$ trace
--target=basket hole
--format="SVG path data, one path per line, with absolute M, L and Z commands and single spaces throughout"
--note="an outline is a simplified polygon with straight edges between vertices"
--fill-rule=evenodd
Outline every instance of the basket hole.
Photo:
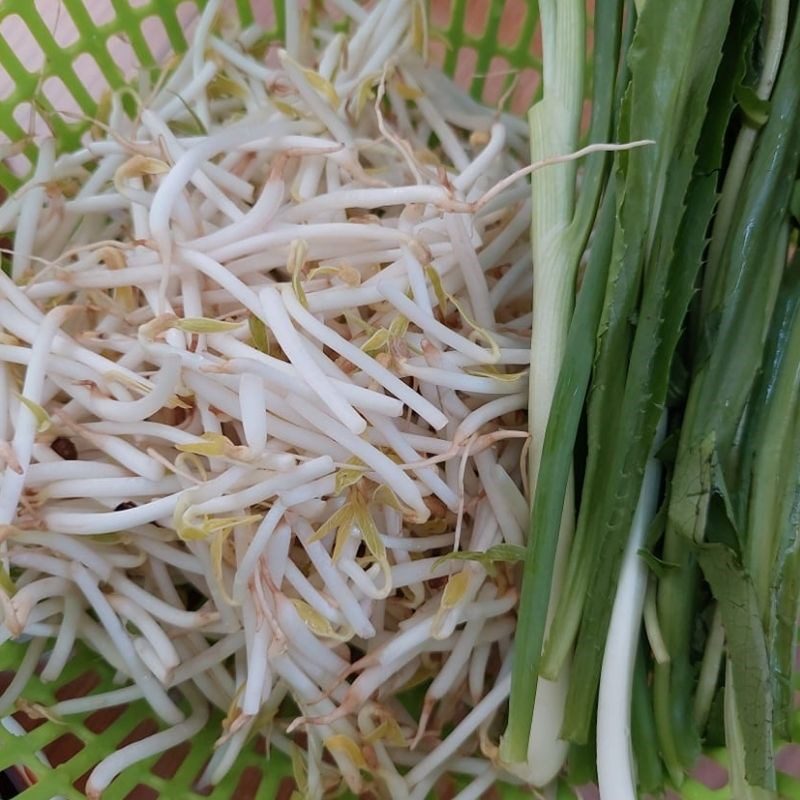
M 82 110 L 66 85 L 60 77 L 56 76 L 51 76 L 44 81 L 42 88 L 43 93 L 52 106 L 55 111 L 71 118 L 76 115 L 80 115 Z
M 116 749 L 121 749 L 129 744 L 139 741 L 158 732 L 158 726 L 154 720 L 149 718 L 141 721 L 132 729 L 128 735 L 119 742 Z
M 519 114 L 525 113 L 531 106 L 540 83 L 540 76 L 538 72 L 529 68 L 521 71 L 518 76 L 516 86 L 512 95 L 511 108 L 512 112 Z
M 123 714 L 127 707 L 127 704 L 99 710 L 94 712 L 84 720 L 84 726 L 93 733 L 98 734 L 102 733 L 114 724 L 119 717 Z
M 147 43 L 154 60 L 158 64 L 163 63 L 167 58 L 171 51 L 168 35 L 162 18 L 157 15 L 151 15 L 142 20 L 141 25 L 141 31 Z
M 794 776 L 800 775 L 800 745 L 796 744 L 790 744 L 782 747 L 776 756 L 776 766 L 779 771 Z
M 164 753 L 152 767 L 151 772 L 156 776 L 165 780 L 171 779 L 175 774 L 191 750 L 191 745 L 187 742 L 177 745 Z
M 448 49 L 448 45 L 446 45 L 444 41 L 436 37 L 432 37 L 429 44 L 428 51 L 429 62 L 432 67 L 437 68 L 441 68 L 444 63 Z
M 81 675 L 58 688 L 54 693 L 57 700 L 62 701 L 79 697 L 84 697 L 93 691 L 101 683 L 101 678 L 97 672 L 91 670 L 81 674 Z
M 35 5 L 38 14 L 44 24 L 51 33 L 56 43 L 61 47 L 68 47 L 77 41 L 79 37 L 77 28 L 64 3 L 54 3 L 50 0 L 35 0 Z
M 109 85 L 96 60 L 88 53 L 80 53 L 73 62 L 73 68 L 81 83 L 94 100 L 98 100 L 107 89 Z
M 202 763 L 201 767 L 197 772 L 191 783 L 191 788 L 194 793 L 205 797 L 210 795 L 213 790 L 213 786 L 207 782 L 203 782 L 206 770 L 211 759 L 210 754 Z
M 85 743 L 80 740 L 76 735 L 68 732 L 63 734 L 43 748 L 45 754 L 51 766 L 56 767 L 69 761 L 85 747 Z
M 111 0 L 92 0 L 92 3 L 85 3 L 84 6 L 95 25 L 100 26 L 109 23 L 114 19 L 115 15 Z
M 487 26 L 489 12 L 491 5 L 490 0 L 473 0 L 468 4 L 467 11 L 462 24 L 464 32 L 471 36 L 478 38 L 482 36 Z
M 721 765 L 715 761 L 702 755 L 692 771 L 692 777 L 701 783 L 706 789 L 717 790 L 724 788 L 728 782 L 728 774 L 726 769 Z
M 106 47 L 112 59 L 122 73 L 126 78 L 133 74 L 139 65 L 139 61 L 130 43 L 127 38 L 119 34 L 114 34 L 108 38 Z
M 15 154 L 4 159 L 3 164 L 13 175 L 23 181 L 30 177 L 33 170 L 33 165 L 30 159 L 23 154 Z
M 517 44 L 524 28 L 528 9 L 528 4 L 523 0 L 507 0 L 504 4 L 498 31 L 498 40 L 501 45 L 505 47 L 512 47 Z
M 457 85 L 468 90 L 475 76 L 475 71 L 477 60 L 477 52 L 474 48 L 468 47 L 462 47 L 458 53 L 454 77 L 454 80 Z
M 452 15 L 452 4 L 451 0 L 432 0 L 430 5 L 429 18 L 430 24 L 434 27 L 442 29 L 446 29 L 450 26 Z
M 0 797 L 6 797 L 11 798 L 15 797 L 19 794 L 18 785 L 22 782 L 18 772 L 14 767 L 7 770 L 0 772 Z
M 238 800 L 252 800 L 257 796 L 257 792 L 263 777 L 263 772 L 252 764 L 244 768 L 232 796 Z
M 582 105 L 581 128 L 581 137 L 587 135 L 591 125 L 592 105 L 591 99 L 585 98 Z
M 504 58 L 500 56 L 494 56 L 491 61 L 485 76 L 485 81 L 483 91 L 483 99 L 486 104 L 492 106 L 498 102 L 512 79 L 510 63 Z
M 191 42 L 200 15 L 196 0 L 183 0 L 177 7 L 176 12 L 179 23 L 184 36 L 187 42 Z
M 453 800 L 458 792 L 457 786 L 452 776 L 448 775 L 443 775 L 436 783 L 434 789 L 434 794 L 437 800 Z
M 22 711 L 18 711 L 13 714 L 14 720 L 28 733 L 45 724 L 47 720 L 41 717 L 33 717 Z
M 44 117 L 28 102 L 23 102 L 16 106 L 12 115 L 17 124 L 22 128 L 26 135 L 32 135 L 36 138 L 51 135 L 51 130 Z
M 529 51 L 540 64 L 543 56 L 543 47 L 541 26 L 537 24 L 531 38 L 531 42 L 529 47 Z
M 160 796 L 160 793 L 152 787 L 142 784 L 138 784 L 125 796 L 124 800 L 158 800 Z
M 283 778 L 279 784 L 275 800 L 289 800 L 297 787 L 295 780 L 291 777 L 288 776 Z
M 94 765 L 88 769 L 72 783 L 73 787 L 82 795 L 85 795 L 85 790 L 88 779 L 94 769 Z
M 41 47 L 31 33 L 25 21 L 17 14 L 11 14 L 0 22 L 0 35 L 8 45 L 24 68 L 31 73 L 36 73 L 40 71 L 44 63 L 44 53 Z
M 275 3 L 262 2 L 264 3 L 251 3 L 255 24 L 263 28 L 270 30 L 275 26 Z M 337 13 L 340 10 L 336 8 L 326 8 L 326 15 L 335 20 L 342 18 L 345 15 Z
M 7 70 L 0 66 L 0 100 L 4 100 L 10 96 L 14 91 L 16 86 L 15 82 L 8 73 Z

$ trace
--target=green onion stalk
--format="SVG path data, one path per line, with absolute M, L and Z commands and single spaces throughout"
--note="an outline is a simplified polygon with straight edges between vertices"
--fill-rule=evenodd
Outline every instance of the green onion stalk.
M 576 163 L 572 162 L 550 166 L 532 177 L 533 312 L 529 401 L 529 430 L 531 437 L 529 468 L 529 497 L 535 498 L 546 428 L 564 354 L 574 304 L 576 271 L 581 252 L 575 246 L 572 224 L 576 208 Z M 558 773 L 566 757 L 567 745 L 559 737 L 567 685 L 568 667 L 553 682 L 538 679 L 537 663 L 547 622 L 534 619 L 542 610 L 530 602 L 531 582 L 524 583 L 518 628 L 525 632 L 532 624 L 540 629 L 536 635 L 518 638 L 520 653 L 516 656 L 508 727 L 501 746 L 501 757 L 511 765 L 525 764 L 525 768 L 515 770 L 536 785 L 546 784 Z M 543 96 L 529 111 L 532 161 L 567 154 L 578 148 L 584 91 L 585 31 L 585 5 L 583 0 L 548 0 L 539 6 L 543 47 Z M 566 489 L 551 580 L 553 601 L 560 596 L 564 567 L 574 525 L 574 499 L 571 477 Z M 533 696 L 540 711 L 534 717 Z

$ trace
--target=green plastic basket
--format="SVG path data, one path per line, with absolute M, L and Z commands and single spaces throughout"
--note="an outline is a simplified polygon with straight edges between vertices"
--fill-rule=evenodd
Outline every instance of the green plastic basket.
M 205 0 L 31 0 L 0 0 L 0 188 L 12 192 L 25 179 L 36 159 L 36 133 L 53 133 L 61 150 L 78 146 L 104 90 L 123 87 L 139 69 L 156 69 L 164 56 L 187 49 L 185 23 L 195 17 Z M 24 692 L 25 707 L 0 723 L 0 770 L 12 769 L 30 785 L 17 796 L 24 800 L 80 799 L 91 768 L 117 748 L 155 732 L 159 726 L 142 700 L 105 712 L 71 717 L 68 725 L 38 716 L 31 706 L 49 706 L 58 700 L 113 689 L 114 670 L 86 648 L 78 648 L 56 685 L 44 684 L 35 676 Z M 536 29 L 538 16 L 536 0 L 431 0 L 432 57 L 475 95 L 493 104 L 507 92 L 511 108 L 522 112 L 533 101 L 539 82 Z M 126 770 L 103 795 L 110 800 L 198 800 L 204 796 L 220 800 L 289 800 L 292 788 L 290 760 L 276 751 L 266 753 L 262 742 L 254 741 L 215 789 L 202 791 L 196 788 L 220 728 L 221 719 L 212 715 L 208 725 L 192 741 Z M 281 39 L 284 19 L 282 0 L 229 0 L 244 27 L 258 21 L 276 41 Z M 690 800 L 729 800 L 731 793 L 724 783 L 725 751 L 708 752 L 709 774 L 716 768 L 718 789 L 691 778 L 681 788 L 681 796 Z M 8 684 L 25 653 L 24 644 L 8 643 L 0 647 L 0 690 Z M 779 781 L 780 796 L 800 800 L 800 781 L 781 771 Z M 504 785 L 490 791 L 504 800 L 520 800 L 531 795 L 522 789 Z M 557 792 L 558 800 L 577 797 L 573 791 L 562 785 Z M 794 719 L 793 740 L 800 741 L 800 713 Z M 25 59 L 16 47 L 21 36 L 30 59 Z M 86 84 L 86 74 L 93 75 L 91 90 Z M 784 749 L 782 766 L 790 762 Z

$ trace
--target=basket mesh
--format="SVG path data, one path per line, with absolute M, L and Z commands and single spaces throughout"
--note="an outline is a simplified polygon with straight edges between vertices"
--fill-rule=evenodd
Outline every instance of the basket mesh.
M 37 135 L 54 135 L 61 150 L 78 147 L 104 92 L 125 86 L 140 69 L 156 69 L 170 53 L 186 51 L 187 26 L 207 0 L 104 0 L 87 5 L 81 0 L 1 0 L 0 11 L 0 191 L 17 189 L 35 164 Z M 87 776 L 98 761 L 124 745 L 153 733 L 159 728 L 144 701 L 93 714 L 71 716 L 67 725 L 37 716 L 30 705 L 48 706 L 62 699 L 115 689 L 113 670 L 87 648 L 79 647 L 56 685 L 47 685 L 34 676 L 24 694 L 23 710 L 0 722 L 0 770 L 13 768 L 31 784 L 18 795 L 21 800 L 82 800 Z M 524 111 L 535 98 L 539 86 L 540 59 L 536 0 L 431 0 L 432 58 L 477 96 L 494 105 L 504 96 L 512 109 Z M 262 742 L 255 741 L 213 791 L 197 786 L 220 729 L 221 717 L 212 715 L 208 725 L 192 741 L 126 770 L 103 795 L 110 800 L 195 800 L 204 797 L 219 800 L 289 800 L 293 787 L 289 759 L 274 750 L 267 756 Z M 284 19 L 282 0 L 229 0 L 243 27 L 257 21 L 279 41 Z M 719 775 L 716 790 L 692 778 L 681 787 L 681 796 L 689 800 L 730 800 L 730 790 L 725 784 L 725 751 L 712 751 L 706 759 Z M 24 654 L 26 646 L 10 642 L 0 646 L 0 691 L 9 683 Z M 800 781 L 781 771 L 778 784 L 781 797 L 800 799 Z M 508 786 L 492 790 L 504 800 L 523 800 L 529 792 Z M 797 774 L 797 758 L 785 748 L 778 762 Z M 573 790 L 561 785 L 556 800 L 577 798 Z M 793 723 L 793 741 L 800 741 L 800 712 Z M 22 736 L 8 729 L 15 723 L 27 732 Z

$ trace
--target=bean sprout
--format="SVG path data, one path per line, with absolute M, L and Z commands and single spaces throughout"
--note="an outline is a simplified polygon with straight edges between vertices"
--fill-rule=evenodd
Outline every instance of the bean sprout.
M 115 753 L 93 768 L 86 794 L 98 798 L 121 771 L 142 759 L 189 739 L 208 723 L 210 705 L 228 714 L 203 779 L 221 781 L 252 734 L 265 733 L 284 751 L 303 727 L 309 800 L 342 787 L 394 798 L 421 797 L 449 770 L 471 776 L 459 798 L 477 798 L 494 780 L 515 779 L 481 753 L 507 695 L 517 592 L 513 563 L 485 565 L 460 551 L 523 544 L 528 518 L 523 470 L 530 335 L 530 274 L 527 142 L 523 122 L 479 105 L 425 65 L 416 47 L 419 3 L 379 0 L 371 6 L 336 0 L 351 25 L 347 37 L 324 18 L 309 32 L 295 4 L 288 4 L 286 48 L 266 63 L 250 53 L 259 31 L 219 31 L 216 2 L 207 3 L 189 53 L 143 95 L 135 120 L 114 97 L 111 115 L 82 149 L 56 157 L 53 142 L 43 142 L 32 180 L 0 206 L 1 227 L 14 233 L 11 276 L 0 275 L 0 527 L 4 563 L 16 591 L 0 590 L 3 637 L 30 641 L 22 667 L 0 702 L 6 709 L 22 691 L 52 635 L 41 678 L 56 682 L 78 643 L 102 654 L 125 685 L 99 694 L 57 702 L 49 711 L 61 718 L 143 698 L 168 727 Z M 397 698 L 408 683 L 427 680 L 423 713 L 415 718 Z

